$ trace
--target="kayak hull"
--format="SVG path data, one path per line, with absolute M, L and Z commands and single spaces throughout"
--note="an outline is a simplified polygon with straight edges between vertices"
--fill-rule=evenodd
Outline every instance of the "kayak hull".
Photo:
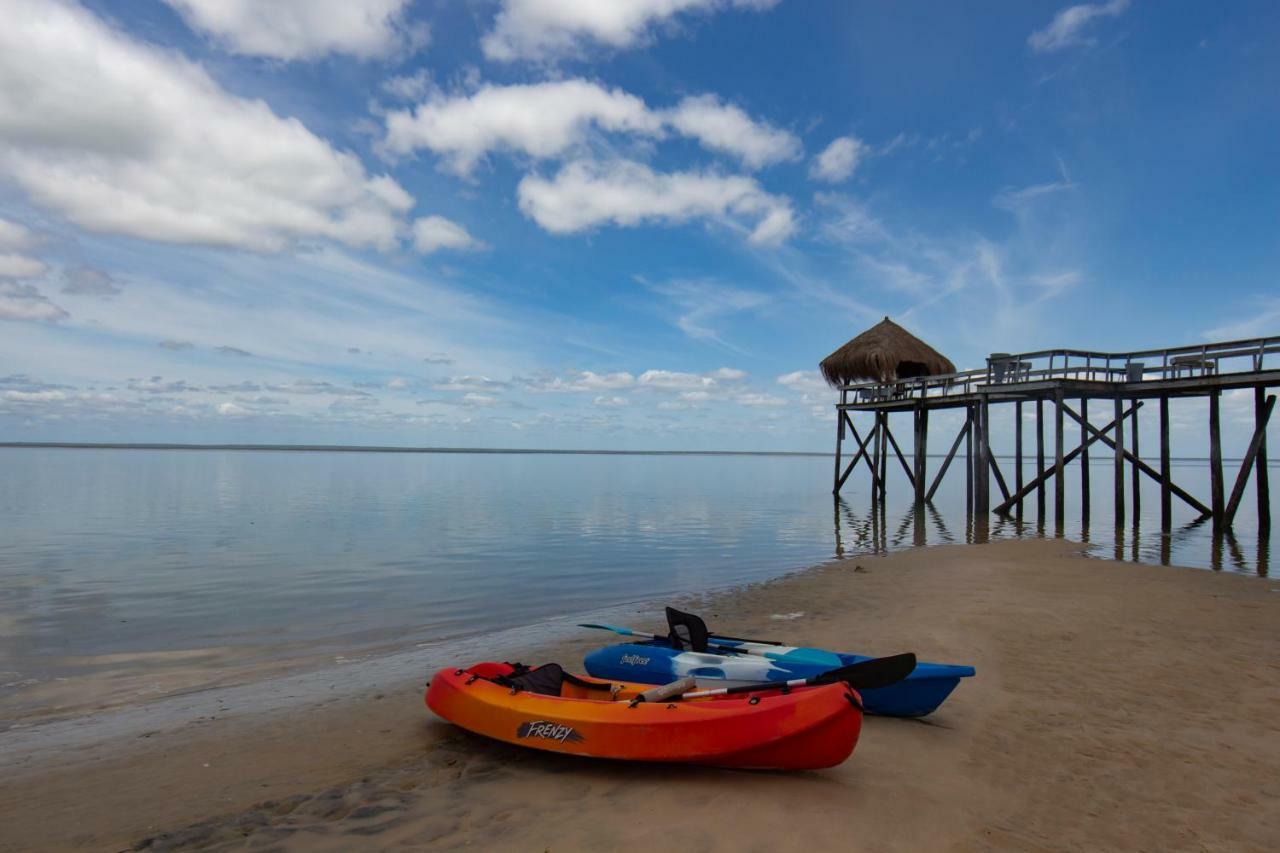
M 440 717 L 474 733 L 516 745 L 563 754 L 634 761 L 686 763 L 749 769 L 805 770 L 835 766 L 849 757 L 858 741 L 862 717 L 857 693 L 843 683 L 746 695 L 632 705 L 625 699 L 652 686 L 648 684 L 622 683 L 618 701 L 594 698 L 602 694 L 565 684 L 559 697 L 512 691 L 485 678 L 510 673 L 507 664 L 480 664 L 466 669 L 444 668 L 432 678 L 425 696 L 426 705 Z
M 767 658 L 751 654 L 680 651 L 672 648 L 665 639 L 608 646 L 591 652 L 584 660 L 586 671 L 594 677 L 664 685 L 679 678 L 695 677 L 702 686 L 710 688 L 810 677 L 833 667 L 786 657 Z M 933 712 L 951 695 L 962 679 L 974 675 L 974 667 L 932 663 L 918 663 L 915 670 L 905 680 L 886 687 L 859 691 L 866 712 L 883 716 L 920 717 Z M 841 666 L 869 660 L 868 655 L 836 654 Z

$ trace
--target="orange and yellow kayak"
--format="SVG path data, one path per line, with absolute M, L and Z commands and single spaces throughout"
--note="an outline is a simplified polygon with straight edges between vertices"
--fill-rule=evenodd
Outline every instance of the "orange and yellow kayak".
M 684 700 L 637 701 L 653 685 L 606 681 L 567 674 L 553 664 L 530 671 L 504 663 L 481 663 L 464 669 L 446 668 L 432 677 L 425 698 L 427 706 L 441 717 L 469 731 L 509 743 L 554 752 L 603 758 L 663 762 L 678 762 L 753 769 L 818 769 L 840 764 L 852 753 L 860 732 L 862 717 L 860 696 L 845 683 Z

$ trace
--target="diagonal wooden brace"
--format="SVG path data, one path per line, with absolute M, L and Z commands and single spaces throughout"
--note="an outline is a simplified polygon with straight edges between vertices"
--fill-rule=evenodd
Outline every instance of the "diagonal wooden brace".
M 1273 395 L 1269 395 L 1256 424 L 1255 431 L 1243 461 L 1229 500 L 1224 516 L 1224 527 L 1230 528 L 1240 503 L 1261 444 L 1265 438 L 1267 425 L 1277 398 Z
M 1209 507 L 1175 484 L 1170 483 L 1170 492 L 1175 495 L 1204 516 L 1212 516 L 1212 511 Z M 1161 473 L 1127 450 L 1122 450 L 1123 456 L 1144 473 L 1157 482 L 1162 482 Z M 1064 406 L 1064 410 L 1068 416 L 1085 427 L 1098 438 L 1114 450 L 1116 446 L 1114 441 L 1101 433 L 1097 428 L 1085 422 L 1068 406 Z
M 1054 464 L 1043 469 L 1040 474 L 1015 494 L 993 509 L 996 514 L 1006 515 L 1010 507 L 1024 498 L 1042 484 L 1056 475 L 1058 467 L 1056 459 Z M 1062 458 L 1063 468 L 1082 453 L 1085 447 L 1097 441 L 1109 441 L 1104 434 L 1114 428 L 1117 422 L 1133 411 L 1142 406 L 1142 402 L 1137 402 L 1126 412 L 1122 414 L 1120 419 L 1111 421 L 1101 431 L 1091 425 L 1087 426 L 1094 434 Z M 1063 404 L 1063 410 L 1074 418 L 1079 419 L 1069 407 Z

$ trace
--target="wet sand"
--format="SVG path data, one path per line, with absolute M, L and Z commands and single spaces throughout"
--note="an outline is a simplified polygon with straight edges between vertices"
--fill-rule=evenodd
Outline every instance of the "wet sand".
M 583 850 L 977 850 L 1272 850 L 1280 846 L 1280 583 L 1255 578 L 1087 559 L 1070 543 L 1039 540 L 920 549 L 879 558 L 852 558 L 737 592 L 687 602 L 724 631 L 877 654 L 914 650 L 924 659 L 971 663 L 979 669 L 937 713 L 920 722 L 869 717 L 852 760 L 833 770 L 795 774 L 616 764 L 543 754 L 480 740 L 432 718 L 421 703 L 425 671 L 412 678 L 399 667 L 375 668 L 353 688 L 341 670 L 309 681 L 293 701 L 242 708 L 242 694 L 204 691 L 152 731 L 112 722 L 112 714 L 0 734 L 0 850 L 239 849 L 322 850 L 386 849 Z M 585 633 L 521 657 L 575 664 L 606 636 Z M 657 616 L 648 608 L 633 621 L 655 626 Z

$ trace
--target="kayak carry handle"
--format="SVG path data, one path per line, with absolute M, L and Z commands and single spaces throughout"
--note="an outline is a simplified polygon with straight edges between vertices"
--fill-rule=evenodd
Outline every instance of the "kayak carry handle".
M 696 687 L 696 679 L 692 677 L 686 677 L 671 683 L 654 687 L 639 694 L 630 701 L 629 707 L 634 707 L 643 702 L 659 702 L 682 694 Z

